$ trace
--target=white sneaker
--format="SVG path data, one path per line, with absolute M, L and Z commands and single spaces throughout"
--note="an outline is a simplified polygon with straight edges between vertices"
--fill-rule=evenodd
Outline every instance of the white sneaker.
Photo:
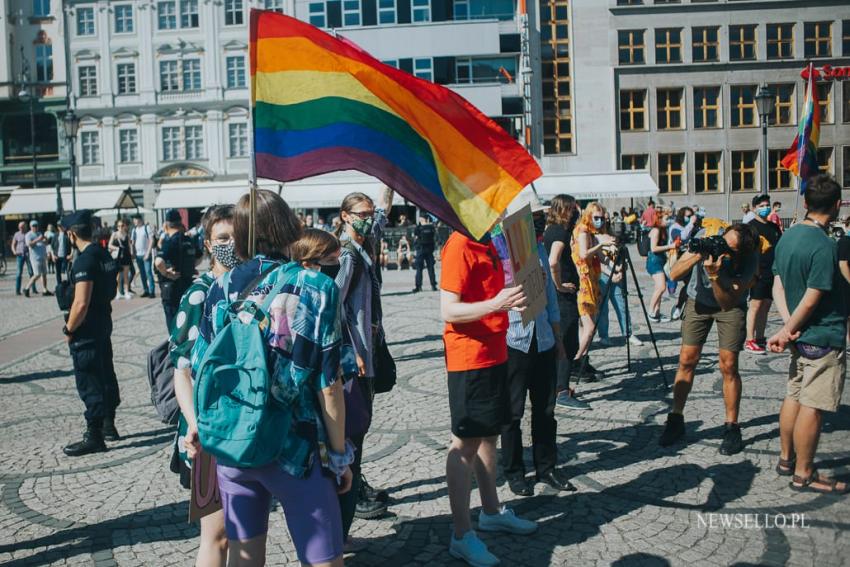
M 118 300 L 123 298 L 123 296 L 119 291 L 113 299 L 114 300 Z
M 513 511 L 503 505 L 499 513 L 491 515 L 481 511 L 479 516 L 478 527 L 481 531 L 498 532 L 503 532 L 521 535 L 527 535 L 535 532 L 538 527 L 536 522 L 524 519 L 515 515 Z
M 629 338 L 629 343 L 633 346 L 639 347 L 644 345 L 644 342 L 635 335 L 631 335 Z
M 492 567 L 500 563 L 499 559 L 489 551 L 483 541 L 479 539 L 475 531 L 470 530 L 460 539 L 456 539 L 453 533 L 451 534 L 449 552 L 455 558 L 460 559 L 475 567 Z
M 128 292 L 124 294 L 124 299 L 129 300 L 133 298 L 134 294 L 132 292 Z

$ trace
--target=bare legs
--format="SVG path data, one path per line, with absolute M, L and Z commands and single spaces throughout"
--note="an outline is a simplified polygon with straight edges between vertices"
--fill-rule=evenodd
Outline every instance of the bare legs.
M 488 514 L 498 513 L 500 505 L 496 489 L 496 437 L 462 439 L 453 435 L 447 458 L 446 469 L 447 483 L 455 538 L 460 539 L 471 529 L 470 506 L 471 474 L 475 473 L 484 512 Z
M 200 543 L 196 560 L 196 567 L 223 567 L 226 563 L 228 544 L 224 526 L 224 513 L 222 509 L 218 511 L 202 518 L 201 523 Z
M 723 376 L 723 391 L 725 410 L 725 421 L 731 423 L 737 423 L 741 396 L 741 380 L 738 371 L 738 353 L 722 349 L 719 351 L 720 369 Z M 680 353 L 679 365 L 676 375 L 673 388 L 673 404 L 672 413 L 682 414 L 694 379 L 694 372 L 702 350 L 701 346 L 682 345 Z
M 588 352 L 593 335 L 596 329 L 594 322 L 595 322 L 595 316 L 585 315 L 581 315 L 580 319 L 581 323 L 579 334 L 579 348 L 575 357 L 575 360 L 580 360 Z
M 747 340 L 763 340 L 765 337 L 765 330 L 770 307 L 773 302 L 769 299 L 751 299 L 747 313 L 747 320 L 746 324 L 747 332 Z
M 652 295 L 650 299 L 649 310 L 650 315 L 654 315 L 659 314 L 664 292 L 666 288 L 666 277 L 663 271 L 652 275 L 654 286 Z
M 814 471 L 814 459 L 819 441 L 822 424 L 822 412 L 817 409 L 802 405 L 796 400 L 786 397 L 781 407 L 779 419 L 781 452 L 780 457 L 786 461 L 796 456 L 796 466 L 793 474 L 802 479 L 808 479 Z M 822 477 L 813 482 L 812 487 L 828 491 L 828 479 Z M 835 490 L 842 491 L 846 488 L 846 483 L 840 482 L 835 485 Z

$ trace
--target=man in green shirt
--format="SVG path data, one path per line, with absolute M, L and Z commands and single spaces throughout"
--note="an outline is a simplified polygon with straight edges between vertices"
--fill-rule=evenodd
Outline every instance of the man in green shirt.
M 837 266 L 836 243 L 827 235 L 828 225 L 838 217 L 841 204 L 841 188 L 831 176 L 819 175 L 809 182 L 805 195 L 806 216 L 803 221 L 787 230 L 777 245 L 774 266 L 774 300 L 785 324 L 767 343 L 772 352 L 781 352 L 789 347 L 791 355 L 787 393 L 779 415 L 781 451 L 777 474 L 792 477 L 791 488 L 798 491 L 839 494 L 850 492 L 848 484 L 818 475 L 813 464 L 821 429 L 823 411 L 834 411 L 838 409 L 844 384 L 846 365 L 845 351 L 846 317 L 844 282 Z

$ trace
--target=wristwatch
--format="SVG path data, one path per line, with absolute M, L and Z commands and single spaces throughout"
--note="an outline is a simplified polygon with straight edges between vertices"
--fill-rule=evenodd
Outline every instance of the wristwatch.
M 73 333 L 68 329 L 67 325 L 64 325 L 62 329 L 62 331 L 65 336 L 69 336 L 69 337 L 73 335 Z

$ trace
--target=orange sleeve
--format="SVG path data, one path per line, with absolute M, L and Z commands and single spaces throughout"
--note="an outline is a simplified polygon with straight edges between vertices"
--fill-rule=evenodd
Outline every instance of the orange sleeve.
M 468 273 L 467 263 L 464 257 L 464 248 L 460 238 L 458 238 L 457 233 L 453 233 L 446 242 L 441 253 L 441 268 L 440 285 L 441 289 L 461 295 Z

